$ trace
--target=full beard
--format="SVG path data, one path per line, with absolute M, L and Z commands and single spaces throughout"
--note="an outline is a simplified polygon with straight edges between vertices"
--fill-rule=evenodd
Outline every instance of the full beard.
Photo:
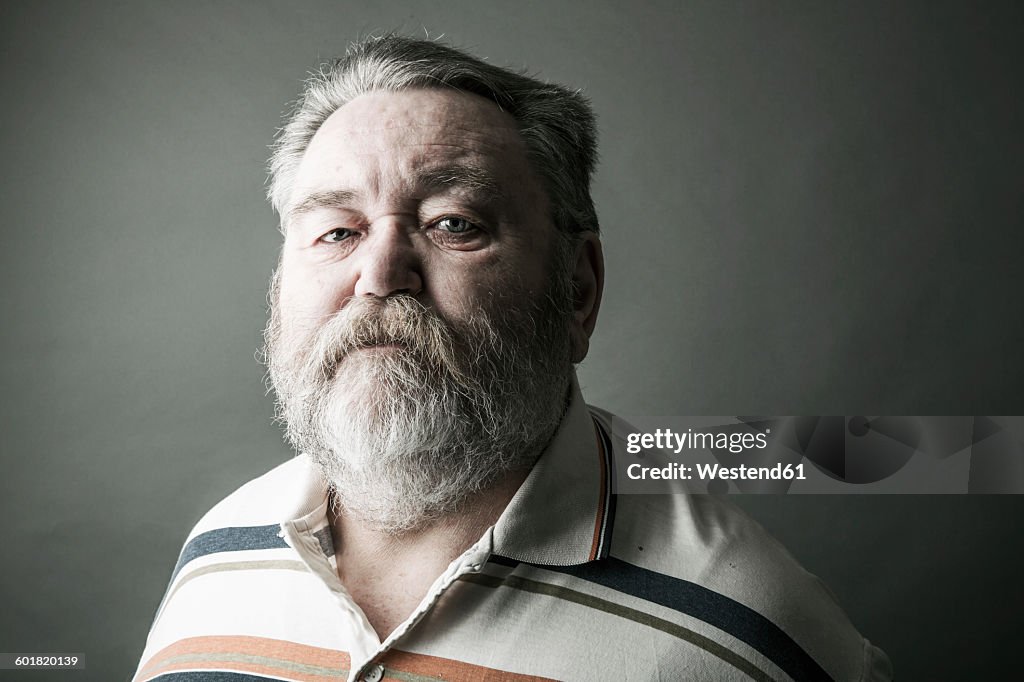
M 528 470 L 549 441 L 566 410 L 572 366 L 568 328 L 572 297 L 565 287 L 553 287 L 550 297 L 524 308 L 524 292 L 508 292 L 458 320 L 447 321 L 409 295 L 349 300 L 342 310 L 313 332 L 286 332 L 279 309 L 275 274 L 266 350 L 270 379 L 278 397 L 278 416 L 293 447 L 311 456 L 329 483 L 338 512 L 358 517 L 366 526 L 397 536 L 459 512 L 467 500 L 487 490 L 511 474 Z

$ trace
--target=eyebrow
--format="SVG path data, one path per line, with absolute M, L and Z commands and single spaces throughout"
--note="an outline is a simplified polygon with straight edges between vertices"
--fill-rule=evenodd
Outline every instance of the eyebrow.
M 310 193 L 294 204 L 286 209 L 284 223 L 291 224 L 297 216 L 308 213 L 320 208 L 349 208 L 357 199 L 360 193 L 349 190 L 328 190 Z
M 478 165 L 463 163 L 459 163 L 418 169 L 414 173 L 415 183 L 418 188 L 428 191 L 442 189 L 451 189 L 485 195 L 489 198 L 497 198 L 503 196 L 504 192 L 501 185 L 490 171 Z
M 490 171 L 478 165 L 463 163 L 456 163 L 415 169 L 412 182 L 416 192 L 433 193 L 440 191 L 452 191 L 465 194 L 483 196 L 486 200 L 491 201 L 505 196 L 502 186 Z M 349 208 L 360 199 L 361 193 L 356 191 L 342 189 L 319 191 L 308 194 L 286 210 L 286 224 L 290 224 L 297 216 L 323 208 Z

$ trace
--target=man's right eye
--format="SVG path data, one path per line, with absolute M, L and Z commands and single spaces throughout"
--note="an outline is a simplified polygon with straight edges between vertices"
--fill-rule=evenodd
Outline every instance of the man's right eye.
M 336 228 L 320 237 L 320 241 L 328 243 L 338 243 L 348 238 L 353 234 L 352 230 L 345 228 Z

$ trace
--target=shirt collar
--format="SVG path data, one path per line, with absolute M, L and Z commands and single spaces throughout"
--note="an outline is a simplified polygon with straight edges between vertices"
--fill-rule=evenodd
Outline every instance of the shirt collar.
M 550 444 L 535 464 L 529 475 L 498 520 L 494 529 L 494 552 L 505 557 L 532 564 L 564 566 L 580 564 L 607 556 L 614 510 L 611 476 L 612 472 L 610 442 L 604 430 L 591 416 L 574 375 L 571 384 L 570 404 Z

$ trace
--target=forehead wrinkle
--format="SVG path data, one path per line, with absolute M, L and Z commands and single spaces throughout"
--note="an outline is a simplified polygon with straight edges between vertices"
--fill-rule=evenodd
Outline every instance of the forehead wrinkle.
M 415 150 L 442 149 L 457 155 L 486 155 L 503 156 L 510 153 L 526 155 L 527 147 L 516 125 L 496 124 L 489 121 L 481 121 L 471 124 L 449 120 L 415 120 L 398 123 L 394 121 L 377 121 L 365 123 L 359 121 L 345 120 L 336 121 L 329 118 L 317 133 L 311 146 L 315 144 L 318 137 L 353 140 L 362 145 L 361 153 L 391 155 L 404 148 L 415 157 Z

